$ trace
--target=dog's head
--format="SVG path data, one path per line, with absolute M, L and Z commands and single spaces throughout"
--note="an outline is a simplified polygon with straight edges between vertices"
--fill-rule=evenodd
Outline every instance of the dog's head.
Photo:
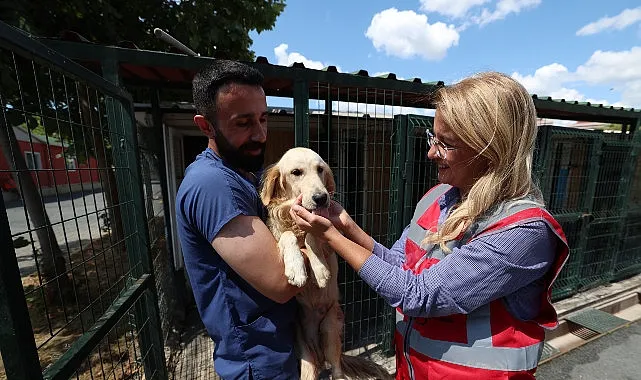
M 265 206 L 272 204 L 279 204 L 296 199 L 302 193 L 302 206 L 309 210 L 329 206 L 331 198 L 336 189 L 332 171 L 322 158 L 313 150 L 305 148 L 292 148 L 285 153 L 278 162 L 267 170 L 263 178 L 263 185 L 261 191 L 261 199 Z

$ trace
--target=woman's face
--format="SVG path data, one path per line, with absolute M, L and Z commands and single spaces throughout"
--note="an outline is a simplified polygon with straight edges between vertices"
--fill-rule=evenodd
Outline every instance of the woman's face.
M 438 166 L 438 179 L 440 183 L 448 184 L 458 188 L 462 195 L 466 195 L 479 177 L 480 177 L 487 171 L 488 163 L 486 158 L 477 155 L 475 151 L 460 140 L 442 120 L 437 110 L 434 121 L 434 134 L 437 140 L 447 147 L 454 148 L 446 150 L 440 149 L 441 153 L 445 152 L 445 158 L 440 157 L 437 153 L 437 145 L 431 146 L 428 153 L 428 158 L 434 161 Z

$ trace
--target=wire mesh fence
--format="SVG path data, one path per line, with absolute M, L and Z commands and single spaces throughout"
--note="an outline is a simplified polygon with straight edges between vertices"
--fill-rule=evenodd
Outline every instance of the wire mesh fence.
M 623 221 L 623 230 L 621 235 L 620 246 L 615 258 L 614 265 L 614 279 L 618 280 L 637 273 L 641 273 L 641 209 L 635 209 L 628 212 Z
M 166 182 L 166 167 L 160 128 L 154 122 L 149 126 L 138 122 L 136 128 L 140 151 L 140 163 L 143 188 L 143 201 L 147 226 L 149 233 L 149 243 L 158 302 L 159 315 L 165 344 L 170 344 L 175 333 L 174 329 L 178 321 L 184 317 L 184 297 L 180 297 L 178 287 L 179 282 L 174 275 L 174 266 L 171 257 L 171 241 L 167 226 L 171 225 L 168 216 L 169 203 L 167 199 L 168 193 Z
M 18 33 L 3 30 L 0 46 L 0 68 L 2 72 L 0 130 L 0 175 L 7 226 L 0 231 L 9 241 L 9 250 L 17 265 L 3 265 L 3 281 L 16 273 L 15 282 L 8 285 L 3 282 L 3 291 L 24 297 L 23 307 L 9 306 L 8 323 L 1 325 L 3 338 L 0 345 L 4 357 L 21 357 L 16 348 L 29 354 L 31 368 L 54 378 L 68 376 L 79 378 L 133 378 L 147 369 L 146 379 L 164 373 L 162 350 L 154 336 L 156 315 L 148 311 L 155 300 L 147 282 L 142 283 L 140 293 L 123 298 L 125 293 L 148 272 L 144 248 L 148 232 L 138 224 L 144 216 L 138 213 L 138 167 L 132 168 L 136 152 L 130 133 L 132 119 L 130 98 L 121 90 L 80 67 L 69 63 Z M 4 361 L 1 373 L 19 376 L 21 369 L 18 361 Z M 135 322 L 131 323 L 127 312 L 119 302 L 136 304 Z M 33 336 L 26 346 L 16 338 L 24 334 Z M 104 336 L 92 335 L 98 327 Z M 136 352 L 135 344 L 145 348 Z
M 593 132 L 561 127 L 545 126 L 540 128 L 539 135 L 548 134 L 548 141 L 546 141 L 546 152 L 537 158 L 544 161 L 539 164 L 542 168 L 540 182 L 548 210 L 554 214 L 572 213 L 584 211 L 590 195 L 586 190 L 589 186 L 593 157 L 598 154 L 599 140 L 599 134 Z
M 337 187 L 335 197 L 360 226 L 370 233 L 373 238 L 389 247 L 397 237 L 389 227 L 392 165 L 394 122 L 394 116 L 404 111 L 401 95 L 396 92 L 382 89 L 333 87 L 326 83 L 315 83 L 310 86 L 309 120 L 309 135 L 308 146 L 319 153 L 332 168 Z M 349 350 L 374 345 L 390 346 L 393 318 L 392 309 L 368 286 L 358 276 L 343 260 L 339 259 L 339 283 L 342 306 L 345 314 L 344 349 Z M 331 93 L 338 99 L 346 98 L 353 101 L 325 101 L 327 93 Z M 377 104 L 369 103 L 372 99 Z
M 408 224 L 414 211 L 414 207 L 429 189 L 438 184 L 438 172 L 437 165 L 432 161 L 428 157 L 429 146 L 427 142 L 426 130 L 430 130 L 433 134 L 433 117 L 412 115 L 407 117 L 407 141 L 406 145 L 407 149 L 406 160 L 408 164 L 405 169 L 405 174 L 407 178 L 406 188 L 405 192 L 409 198 L 405 203 L 404 213 L 404 224 Z
M 605 283 L 612 279 L 614 266 L 614 261 L 616 250 L 612 247 L 618 247 L 618 243 L 620 236 L 620 232 L 621 216 L 611 216 L 613 217 L 598 218 L 593 220 L 589 225 L 586 238 L 587 240 L 580 267 L 580 275 L 581 287 L 588 288 Z
M 629 182 L 626 171 L 627 166 L 633 163 L 630 159 L 632 148 L 632 143 L 628 141 L 615 141 L 607 140 L 603 142 L 601 149 L 601 159 L 598 172 L 596 179 L 596 186 L 593 201 L 592 211 L 597 215 L 603 216 L 620 213 L 626 206 L 625 202 L 629 188 L 626 186 Z
M 575 293 L 581 285 L 581 269 L 583 254 L 583 248 L 581 244 L 581 240 L 585 233 L 584 228 L 585 224 L 582 214 L 577 213 L 575 214 L 561 214 L 556 216 L 556 219 L 562 227 L 568 242 L 570 250 L 568 260 L 556 280 L 553 289 L 553 298 L 558 299 L 566 297 Z
M 630 177 L 630 186 L 628 202 L 628 207 L 634 209 L 641 209 L 641 154 L 639 154 L 639 149 L 637 146 L 637 150 L 632 151 L 636 153 L 636 157 L 631 155 L 631 160 L 634 166 L 634 169 Z

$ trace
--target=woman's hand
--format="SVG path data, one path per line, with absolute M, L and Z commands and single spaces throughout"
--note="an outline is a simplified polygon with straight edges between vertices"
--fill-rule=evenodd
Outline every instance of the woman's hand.
M 345 210 L 340 203 L 332 200 L 327 210 L 327 217 L 337 229 L 344 233 L 352 226 L 353 220 L 349 214 Z M 318 214 L 325 216 L 321 210 Z
M 302 197 L 298 197 L 290 209 L 290 215 L 299 228 L 315 236 L 328 239 L 331 233 L 338 232 L 331 219 L 333 219 L 340 223 L 340 210 L 344 211 L 340 205 L 334 202 L 329 208 L 315 210 L 314 212 L 310 212 L 300 205 Z

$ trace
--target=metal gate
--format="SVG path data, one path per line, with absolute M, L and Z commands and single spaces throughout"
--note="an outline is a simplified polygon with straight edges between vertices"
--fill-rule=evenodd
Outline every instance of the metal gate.
M 0 319 L 1 378 L 4 373 L 8 379 L 126 378 L 167 379 L 149 245 L 132 100 L 127 92 L 90 71 L 49 49 L 18 30 L 0 22 L 0 184 L 4 190 L 0 210 Z M 102 66 L 103 76 L 114 75 L 115 66 Z

